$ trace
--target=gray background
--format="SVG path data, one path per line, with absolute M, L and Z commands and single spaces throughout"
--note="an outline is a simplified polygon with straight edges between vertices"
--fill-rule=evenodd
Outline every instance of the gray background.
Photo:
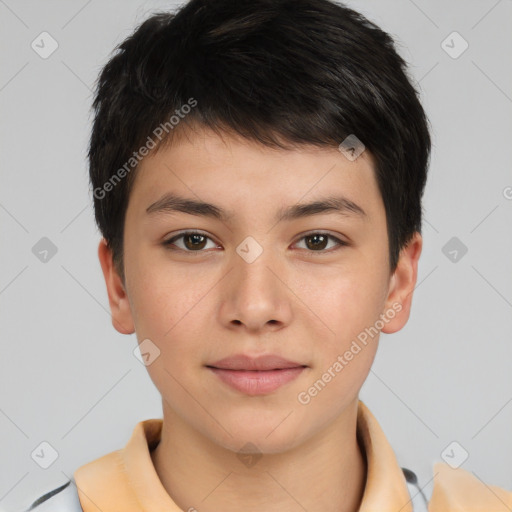
M 1 47 L 0 86 L 1 129 L 0 246 L 1 397 L 0 404 L 0 508 L 15 510 L 49 488 L 66 480 L 78 466 L 125 445 L 137 421 L 162 415 L 159 397 L 143 365 L 133 356 L 137 338 L 118 334 L 112 327 L 105 288 L 96 252 L 99 235 L 94 225 L 85 156 L 90 126 L 91 88 L 110 52 L 153 10 L 177 5 L 169 1 L 30 1 L 0 0 Z M 347 2 L 393 35 L 422 92 L 422 99 L 433 127 L 434 148 L 424 204 L 424 246 L 410 321 L 400 333 L 382 336 L 378 356 L 360 395 L 380 422 L 402 465 L 414 469 L 428 493 L 434 464 L 453 440 L 459 442 L 451 457 L 461 459 L 464 448 L 470 456 L 461 466 L 486 482 L 512 490 L 512 382 L 510 369 L 512 314 L 512 153 L 512 4 L 511 0 L 449 1 L 376 0 Z M 30 456 L 43 440 L 51 444 L 60 456 L 48 469 L 42 469 Z M 46 30 L 58 43 L 58 49 L 44 60 L 30 46 Z M 31 249 L 45 236 L 57 247 L 57 253 L 42 263 Z M 451 32 L 457 31 L 470 46 L 455 59 L 464 42 Z M 458 250 L 456 262 L 448 252 Z

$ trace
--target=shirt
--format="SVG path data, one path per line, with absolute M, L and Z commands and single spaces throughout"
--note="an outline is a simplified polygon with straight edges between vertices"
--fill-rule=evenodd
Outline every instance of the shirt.
M 126 446 L 86 464 L 75 471 L 74 478 L 81 507 L 84 512 L 182 512 L 163 487 L 152 462 L 151 451 L 159 442 L 163 424 L 162 419 L 148 419 L 137 424 Z M 427 509 L 419 500 L 421 493 L 417 489 L 413 496 L 414 487 L 407 483 L 402 469 L 378 422 L 363 402 L 358 401 L 357 434 L 367 459 L 367 478 L 359 512 L 415 512 Z M 469 472 L 461 468 L 454 469 L 445 463 L 436 463 L 434 467 L 434 487 L 428 507 L 429 512 L 504 512 L 512 509 L 512 493 L 495 486 L 488 486 Z M 51 503 L 57 504 L 58 494 L 41 505 L 29 509 L 39 512 L 58 510 Z M 61 509 L 71 512 L 81 508 L 70 507 Z M 67 488 L 68 495 L 73 491 Z

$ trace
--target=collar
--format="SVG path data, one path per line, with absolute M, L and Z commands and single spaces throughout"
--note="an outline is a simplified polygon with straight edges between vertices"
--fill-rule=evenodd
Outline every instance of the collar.
M 75 471 L 74 475 L 80 499 L 84 512 L 112 512 L 119 509 L 125 512 L 182 512 L 167 493 L 156 472 L 151 459 L 150 452 L 160 440 L 163 419 L 149 419 L 140 422 L 135 426 L 131 438 L 123 449 L 112 452 L 81 467 Z M 357 436 L 367 460 L 367 480 L 359 512 L 413 512 L 405 478 L 393 451 L 376 419 L 362 401 L 358 401 Z

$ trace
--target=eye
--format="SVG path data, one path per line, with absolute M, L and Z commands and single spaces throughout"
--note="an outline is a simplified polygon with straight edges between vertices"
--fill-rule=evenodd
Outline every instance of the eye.
M 181 250 L 185 252 L 205 252 L 203 249 L 207 248 L 207 241 L 210 240 L 214 248 L 218 247 L 209 236 L 197 231 L 185 231 L 163 242 L 163 245 L 170 250 Z M 303 236 L 299 241 L 305 240 L 306 250 L 310 252 L 316 252 L 321 253 L 328 252 L 332 252 L 332 247 L 328 250 L 326 250 L 329 240 L 334 241 L 334 247 L 348 246 L 349 244 L 328 233 L 320 232 L 313 232 Z M 180 240 L 180 244 L 176 243 Z
M 341 246 L 348 246 L 349 244 L 338 238 L 333 236 L 328 233 L 320 232 L 313 232 L 303 236 L 299 241 L 305 240 L 306 249 L 310 252 L 314 252 L 325 253 L 334 252 L 331 250 L 325 250 L 328 243 L 329 239 L 335 242 L 335 250 Z
M 206 245 L 206 241 L 211 239 L 203 233 L 195 231 L 182 232 L 182 233 L 167 240 L 162 243 L 167 248 L 173 250 L 181 250 L 187 252 L 205 252 L 201 250 L 204 249 Z M 181 239 L 183 240 L 182 245 L 176 244 L 176 240 L 177 241 Z M 174 248 L 175 244 L 179 249 Z M 216 245 L 214 242 L 214 248 Z

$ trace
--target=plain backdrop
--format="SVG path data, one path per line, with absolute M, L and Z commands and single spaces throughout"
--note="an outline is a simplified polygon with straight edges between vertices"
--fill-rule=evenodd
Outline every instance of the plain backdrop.
M 0 319 L 1 331 L 0 386 L 0 508 L 17 510 L 18 505 L 64 481 L 79 466 L 125 445 L 137 421 L 161 416 L 160 398 L 144 367 L 133 355 L 136 336 L 123 336 L 112 328 L 105 286 L 97 258 L 99 235 L 94 223 L 87 174 L 86 152 L 91 120 L 92 89 L 99 71 L 114 47 L 154 10 L 176 7 L 173 1 L 80 0 L 56 1 L 0 0 L 0 145 Z M 485 482 L 512 490 L 512 339 L 512 67 L 512 0 L 491 0 L 355 0 L 347 2 L 393 35 L 418 87 L 433 130 L 433 152 L 424 201 L 424 245 L 411 317 L 405 329 L 393 335 L 382 335 L 376 361 L 360 395 L 381 424 L 402 466 L 413 468 L 428 493 L 434 466 L 448 447 L 457 458 L 469 454 L 462 466 Z M 34 459 L 43 442 L 49 443 L 59 456 L 47 470 L 40 467 Z M 46 52 L 59 45 L 46 59 L 41 56 L 44 48 L 32 48 L 44 36 Z M 41 261 L 40 247 L 47 247 L 47 261 Z

